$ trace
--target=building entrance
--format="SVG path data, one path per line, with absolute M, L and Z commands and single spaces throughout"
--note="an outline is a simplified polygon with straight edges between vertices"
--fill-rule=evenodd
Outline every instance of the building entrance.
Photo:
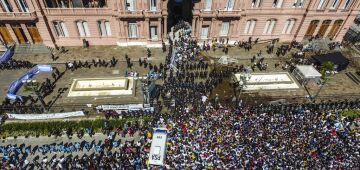
M 193 5 L 193 1 L 189 0 L 169 0 L 168 5 L 168 26 L 167 24 L 168 30 L 171 30 L 171 27 L 175 25 L 180 21 L 183 20 L 189 23 L 191 23 L 192 19 L 192 13 Z
M 15 24 L 13 25 L 12 26 L 13 30 L 18 40 L 19 44 L 27 43 L 28 41 L 28 40 L 20 24 Z

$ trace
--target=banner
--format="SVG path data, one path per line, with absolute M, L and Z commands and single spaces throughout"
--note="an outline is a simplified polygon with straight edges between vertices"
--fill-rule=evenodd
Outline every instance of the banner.
M 7 49 L 0 57 L 0 63 L 4 63 L 6 62 L 13 56 L 14 52 L 14 47 L 16 46 L 11 46 L 13 47 L 7 48 Z
M 84 112 L 82 111 L 77 111 L 73 112 L 59 113 L 55 113 L 45 114 L 47 113 L 41 114 L 15 114 L 7 113 L 8 118 L 11 119 L 29 120 L 37 120 L 58 119 L 72 117 L 76 117 L 85 116 Z
M 52 70 L 52 66 L 50 65 L 46 65 L 40 64 L 33 67 L 33 68 L 23 75 L 21 76 L 10 84 L 7 93 L 7 98 L 13 100 L 19 100 L 23 101 L 23 97 L 19 95 L 16 95 L 17 92 L 23 84 L 23 81 L 31 79 L 31 78 L 41 72 L 51 72 Z
M 154 108 L 152 106 L 151 108 L 149 104 L 145 104 L 143 107 L 143 104 L 130 104 L 126 105 L 101 105 L 96 107 L 97 110 L 105 110 L 103 111 L 110 110 L 127 111 L 132 111 L 141 110 L 154 112 Z

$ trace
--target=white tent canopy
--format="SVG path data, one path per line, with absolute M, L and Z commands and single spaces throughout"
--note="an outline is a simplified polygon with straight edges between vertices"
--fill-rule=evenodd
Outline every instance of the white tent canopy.
M 221 64 L 222 64 L 226 65 L 232 63 L 238 63 L 238 61 L 236 59 L 232 58 L 231 58 L 228 56 L 223 56 L 217 61 Z
M 321 77 L 321 74 L 313 67 L 315 66 L 309 65 L 297 65 L 293 72 L 293 73 L 297 80 L 298 79 L 300 83 L 304 85 L 306 83 L 311 80 L 319 81 Z

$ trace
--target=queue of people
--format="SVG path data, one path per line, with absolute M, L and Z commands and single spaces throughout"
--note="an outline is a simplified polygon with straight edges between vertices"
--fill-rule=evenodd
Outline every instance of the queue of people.
M 0 63 L 0 70 L 7 70 L 18 69 L 25 68 L 29 69 L 33 67 L 34 65 L 34 64 L 30 62 L 25 60 L 20 60 L 10 59 L 6 62 Z

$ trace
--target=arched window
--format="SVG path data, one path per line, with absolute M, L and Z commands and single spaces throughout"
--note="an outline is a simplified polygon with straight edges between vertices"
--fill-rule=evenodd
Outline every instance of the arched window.
M 111 29 L 109 21 L 105 20 L 100 20 L 96 23 L 98 23 L 99 32 L 102 37 L 109 36 L 111 36 Z
M 69 37 L 69 34 L 66 26 L 64 22 L 62 21 L 53 21 L 53 26 L 54 24 L 55 31 L 58 37 Z
M 249 19 L 251 20 L 247 20 L 244 31 L 244 34 L 252 34 L 256 23 L 256 20 L 254 19 Z
M 90 31 L 88 25 L 89 24 L 85 21 L 77 21 L 76 23 L 80 37 L 90 37 Z
M 291 34 L 292 31 L 296 21 L 296 19 L 289 19 L 287 20 L 286 21 L 284 27 L 282 31 L 282 34 Z
M 272 34 L 272 33 L 277 21 L 276 19 L 269 19 L 268 21 L 267 19 L 264 29 L 263 34 Z

